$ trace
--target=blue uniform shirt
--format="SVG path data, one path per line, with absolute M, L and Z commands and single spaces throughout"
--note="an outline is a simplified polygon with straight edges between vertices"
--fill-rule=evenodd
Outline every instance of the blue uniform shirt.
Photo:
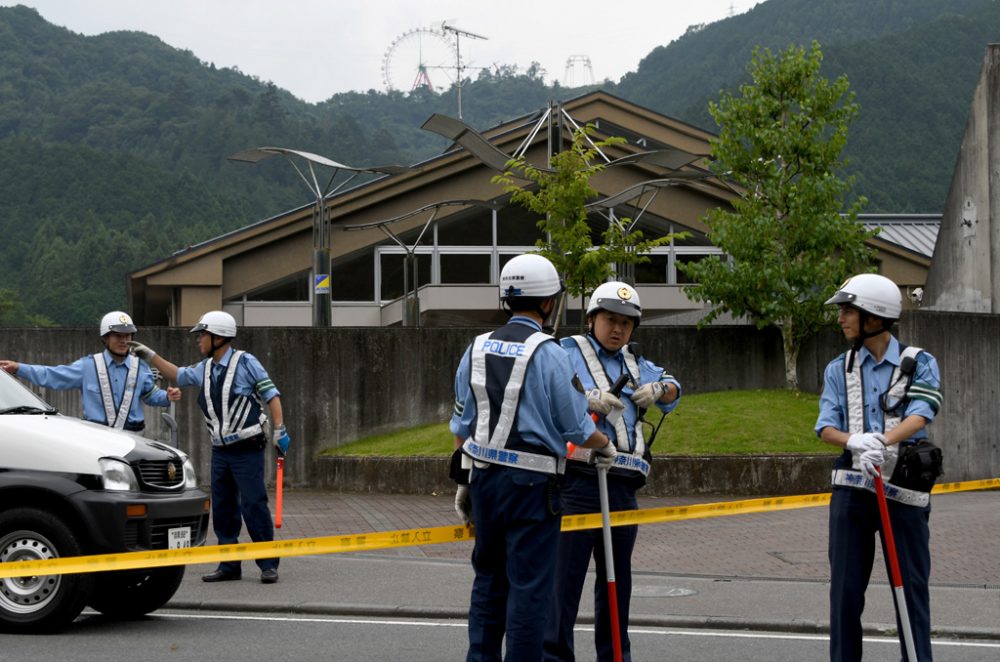
M 33 365 L 20 363 L 16 375 L 37 386 L 54 390 L 80 389 L 82 394 L 83 418 L 97 423 L 108 424 L 99 381 L 93 356 L 85 356 L 68 365 L 52 366 Z M 169 404 L 166 391 L 158 388 L 150 368 L 145 361 L 139 360 L 135 395 L 126 422 L 138 425 L 144 423 L 142 404 L 165 407 Z M 103 356 L 107 369 L 116 412 L 121 405 L 128 371 L 126 362 L 117 363 L 109 351 L 105 349 Z
M 232 394 L 251 397 L 256 394 L 264 404 L 280 394 L 258 359 L 251 354 L 245 352 L 237 368 L 236 373 L 232 386 Z M 213 359 L 208 358 L 190 366 L 178 368 L 177 383 L 180 387 L 196 386 L 203 387 L 205 362 Z M 234 351 L 230 346 L 219 362 L 213 362 L 213 376 L 224 374 Z
M 588 413 L 586 397 L 572 385 L 574 375 L 567 353 L 554 342 L 543 342 L 534 352 L 525 375 L 517 410 L 517 430 L 525 441 L 545 448 L 560 457 L 566 457 L 566 441 L 581 444 L 595 432 L 595 426 Z M 470 384 L 471 344 L 463 356 L 455 377 L 455 410 L 449 424 L 451 432 L 462 439 L 468 439 L 475 428 L 477 412 L 475 397 Z M 543 330 L 533 319 L 515 315 L 509 322 L 530 326 L 539 331 Z M 487 440 L 476 440 L 483 444 Z
M 659 381 L 665 384 L 674 384 L 678 390 L 678 397 L 670 403 L 657 402 L 656 407 L 665 414 L 671 412 L 679 403 L 681 387 L 679 383 L 673 376 L 666 374 L 665 370 L 646 359 L 641 357 L 636 360 L 640 371 L 639 385 Z M 621 350 L 611 353 L 604 350 L 593 336 L 587 335 L 587 339 L 595 350 L 611 385 L 619 378 L 625 369 L 624 357 Z M 596 388 L 584 357 L 575 341 L 571 338 L 563 338 L 560 342 L 569 354 L 572 367 L 579 376 L 586 390 Z M 629 385 L 622 390 L 620 398 L 625 406 L 623 417 L 629 437 L 629 449 L 635 451 L 635 428 L 639 411 L 629 397 L 635 390 Z M 598 428 L 617 444 L 617 435 L 615 429 L 602 416 Z
M 881 361 L 876 362 L 875 358 L 864 345 L 856 354 L 855 361 L 860 364 L 863 385 L 864 419 L 865 432 L 884 432 L 884 415 L 879 402 L 880 395 L 889 389 L 892 373 L 900 361 L 900 343 L 891 335 L 889 344 Z M 824 375 L 824 386 L 820 401 L 820 410 L 815 429 L 817 437 L 826 426 L 848 433 L 848 419 L 846 411 L 845 352 L 827 365 Z M 940 390 L 940 374 L 936 359 L 927 352 L 921 352 L 917 358 L 913 382 L 923 384 L 935 390 Z M 926 401 L 912 398 L 904 408 L 901 418 L 914 414 L 923 416 L 929 424 L 934 418 L 937 411 Z M 926 429 L 922 429 L 913 438 L 919 439 L 927 437 Z

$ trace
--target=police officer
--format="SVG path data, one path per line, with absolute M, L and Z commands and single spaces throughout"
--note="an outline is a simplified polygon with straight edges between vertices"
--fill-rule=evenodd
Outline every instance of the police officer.
M 280 393 L 258 360 L 250 353 L 230 347 L 237 332 L 236 320 L 224 311 L 212 311 L 204 314 L 191 330 L 197 337 L 197 343 L 204 360 L 195 365 L 179 368 L 144 345 L 132 343 L 133 351 L 150 362 L 181 387 L 199 387 L 199 400 L 212 440 L 211 484 L 213 528 L 220 544 L 236 544 L 241 527 L 241 515 L 253 542 L 273 541 L 273 527 L 264 480 L 264 470 L 266 438 L 263 425 L 267 417 L 263 415 L 262 404 L 266 402 L 274 428 L 274 445 L 283 456 L 291 443 L 283 420 Z M 213 573 L 201 577 L 206 583 L 241 579 L 240 561 L 222 562 Z M 278 582 L 278 558 L 256 560 L 261 570 L 260 581 L 266 584 Z
M 926 425 L 933 420 L 941 405 L 940 378 L 937 362 L 931 354 L 918 348 L 903 346 L 890 332 L 901 313 L 900 289 L 889 279 L 876 274 L 861 274 L 848 279 L 826 303 L 840 306 L 838 321 L 851 348 L 826 366 L 816 431 L 821 440 L 845 450 L 834 464 L 829 530 L 831 634 L 830 659 L 837 662 L 862 660 L 862 613 L 873 562 L 876 531 L 881 533 L 881 522 L 872 480 L 877 467 L 882 469 L 889 511 L 917 655 L 920 662 L 931 661 L 929 597 L 929 484 L 915 485 L 903 479 L 911 452 L 926 446 Z
M 38 386 L 55 390 L 80 389 L 82 397 L 83 418 L 89 421 L 133 432 L 141 432 L 145 426 L 142 404 L 164 407 L 182 397 L 179 388 L 160 389 L 148 364 L 134 355 L 130 356 L 128 343 L 136 332 L 136 328 L 130 316 L 122 311 L 112 311 L 103 316 L 100 325 L 100 334 L 105 350 L 93 355 L 83 357 L 68 365 L 53 366 L 31 365 L 9 360 L 0 360 L 0 368 Z
M 580 378 L 587 394 L 589 409 L 600 415 L 598 428 L 612 440 L 618 452 L 608 475 L 608 494 L 610 510 L 637 510 L 636 491 L 643 486 L 649 471 L 649 449 L 645 442 L 641 421 L 646 410 L 654 405 L 665 414 L 675 409 L 680 395 L 680 383 L 661 368 L 635 353 L 628 343 L 641 318 L 641 304 L 637 291 L 625 282 L 606 282 L 594 290 L 587 309 L 589 333 L 562 339 L 562 345 L 570 355 L 573 368 Z M 556 572 L 555 597 L 546 629 L 545 660 L 575 660 L 573 631 L 591 556 L 595 560 L 597 572 L 595 587 L 595 643 L 598 660 L 613 660 L 613 654 L 603 537 L 600 529 L 563 533 L 559 540 L 559 553 Z M 628 627 L 631 587 L 631 560 L 638 526 L 612 528 L 613 557 L 618 601 L 618 617 L 623 660 L 631 660 Z M 601 511 L 599 490 L 594 468 L 588 462 L 589 451 L 577 450 L 569 457 L 563 490 L 564 512 L 568 515 Z M 608 391 L 624 373 L 629 377 L 620 399 Z
M 545 617 L 552 600 L 556 548 L 561 524 L 558 480 L 564 469 L 567 441 L 593 448 L 603 457 L 612 459 L 616 451 L 604 434 L 596 430 L 587 412 L 585 396 L 573 386 L 574 375 L 567 354 L 541 328 L 553 310 L 563 286 L 553 265 L 541 255 L 529 254 L 513 257 L 502 269 L 500 280 L 501 301 L 511 316 L 507 325 L 476 338 L 462 357 L 455 379 L 455 409 L 449 425 L 455 436 L 456 452 L 452 462 L 472 469 L 467 481 L 460 475 L 455 507 L 465 524 L 474 523 L 477 534 L 471 561 L 475 572 L 469 617 L 469 646 L 467 661 L 499 660 L 506 635 L 506 660 L 529 662 L 542 658 Z

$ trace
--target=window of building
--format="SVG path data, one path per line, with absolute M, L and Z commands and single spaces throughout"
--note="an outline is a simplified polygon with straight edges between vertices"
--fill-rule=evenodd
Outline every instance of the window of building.
M 501 246 L 534 246 L 537 239 L 543 238 L 543 234 L 537 225 L 540 218 L 537 214 L 518 205 L 512 205 L 497 211 L 497 243 Z
M 490 270 L 492 257 L 490 253 L 478 254 L 451 254 L 445 253 L 440 255 L 440 283 L 445 284 L 487 284 L 491 283 Z
M 688 254 L 678 254 L 676 257 L 676 264 L 688 264 L 697 262 L 708 256 L 704 254 Z M 678 284 L 691 284 L 696 282 L 696 281 L 683 272 L 680 268 L 676 268 L 675 282 Z
M 669 282 L 668 278 L 669 254 L 660 254 L 650 255 L 648 262 L 643 262 L 635 265 L 635 276 L 636 284 L 663 284 Z
M 333 301 L 373 301 L 375 290 L 375 271 L 371 253 L 367 251 L 361 251 L 350 255 L 339 258 L 333 262 L 332 268 L 331 297 Z
M 491 246 L 493 242 L 493 224 L 492 211 L 485 208 L 473 208 L 466 211 L 454 214 L 437 222 L 437 244 L 444 246 Z
M 309 272 L 301 272 L 292 276 L 284 278 L 248 292 L 241 297 L 233 299 L 254 302 L 309 302 Z
M 402 297 L 404 293 L 404 267 L 405 253 L 383 252 L 379 256 L 381 283 L 380 300 L 387 301 Z M 427 284 L 431 282 L 431 254 L 417 254 L 418 286 Z M 410 288 L 415 285 L 411 281 Z

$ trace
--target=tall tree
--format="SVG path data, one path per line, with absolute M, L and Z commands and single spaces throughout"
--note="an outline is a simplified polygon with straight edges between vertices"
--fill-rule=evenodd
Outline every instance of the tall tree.
M 502 185 L 513 201 L 543 216 L 537 223 L 546 238 L 537 240 L 538 251 L 553 263 L 565 282 L 569 295 L 585 297 L 612 275 L 615 264 L 631 264 L 649 261 L 644 254 L 652 248 L 669 243 L 672 239 L 687 235 L 674 233 L 647 240 L 641 230 L 627 231 L 629 218 L 612 224 L 601 235 L 603 243 L 595 245 L 585 205 L 599 196 L 589 181 L 605 168 L 598 158 L 598 150 L 626 141 L 614 137 L 594 142 L 589 138 L 596 131 L 591 124 L 575 130 L 570 148 L 553 155 L 549 171 L 530 166 L 522 156 L 510 161 L 505 172 L 492 180 Z M 581 330 L 585 321 L 581 315 Z
M 752 82 L 741 87 L 738 95 L 724 94 L 718 103 L 710 103 L 709 110 L 721 130 L 711 144 L 714 171 L 739 185 L 744 191 L 731 210 L 713 209 L 705 217 L 711 241 L 727 253 L 680 267 L 698 284 L 685 289 L 690 298 L 711 303 L 712 310 L 700 323 L 705 325 L 724 312 L 751 317 L 759 329 L 774 324 L 782 333 L 787 387 L 798 388 L 796 364 L 801 343 L 831 321 L 824 302 L 839 283 L 871 262 L 873 252 L 864 242 L 873 235 L 858 222 L 857 215 L 867 201 L 862 197 L 844 208 L 852 180 L 839 178 L 837 171 L 845 165 L 841 156 L 847 139 L 849 122 L 860 112 L 844 75 L 832 82 L 819 75 L 823 52 L 815 41 L 810 50 L 794 45 L 776 56 L 768 50 L 755 49 L 749 67 Z

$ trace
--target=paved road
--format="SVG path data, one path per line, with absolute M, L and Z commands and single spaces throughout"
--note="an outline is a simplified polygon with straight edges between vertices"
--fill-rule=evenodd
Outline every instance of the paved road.
M 434 662 L 463 659 L 467 644 L 465 621 L 450 619 L 385 619 L 351 616 L 223 613 L 161 611 L 138 622 L 110 622 L 98 616 L 84 615 L 69 632 L 53 637 L 4 635 L 0 659 L 39 662 L 103 662 L 119 658 L 174 662 L 243 662 L 261 660 L 364 662 L 398 660 L 410 662 Z M 826 658 L 826 636 L 704 629 L 641 627 L 632 627 L 632 652 L 635 660 L 682 660 L 686 662 L 717 662 L 724 659 L 757 662 L 797 662 Z M 936 662 L 994 662 L 1000 655 L 1000 643 L 963 640 L 938 640 L 933 643 Z M 899 659 L 898 642 L 889 637 L 866 637 L 865 644 L 866 659 L 881 660 Z M 577 660 L 594 660 L 591 628 L 577 627 Z
M 642 526 L 633 562 L 636 571 L 633 626 L 711 627 L 809 633 L 827 631 L 827 508 L 820 507 Z M 472 574 L 468 562 L 472 542 L 391 549 L 363 554 L 342 554 L 284 559 L 278 585 L 260 585 L 252 562 L 245 562 L 243 581 L 208 585 L 198 580 L 211 566 L 192 566 L 170 608 L 207 609 L 426 618 L 464 618 Z M 1000 491 L 940 495 L 934 497 L 932 519 L 932 616 L 936 632 L 947 637 L 973 636 L 1000 641 L 1000 548 L 995 539 L 1000 527 Z M 399 496 L 340 494 L 291 490 L 285 492 L 284 527 L 277 532 L 284 539 L 448 525 L 455 523 L 451 495 Z M 891 630 L 894 619 L 884 565 L 877 558 L 864 621 L 874 635 Z M 660 507 L 731 499 L 643 498 L 640 507 Z M 592 621 L 593 601 L 582 605 L 581 624 Z

